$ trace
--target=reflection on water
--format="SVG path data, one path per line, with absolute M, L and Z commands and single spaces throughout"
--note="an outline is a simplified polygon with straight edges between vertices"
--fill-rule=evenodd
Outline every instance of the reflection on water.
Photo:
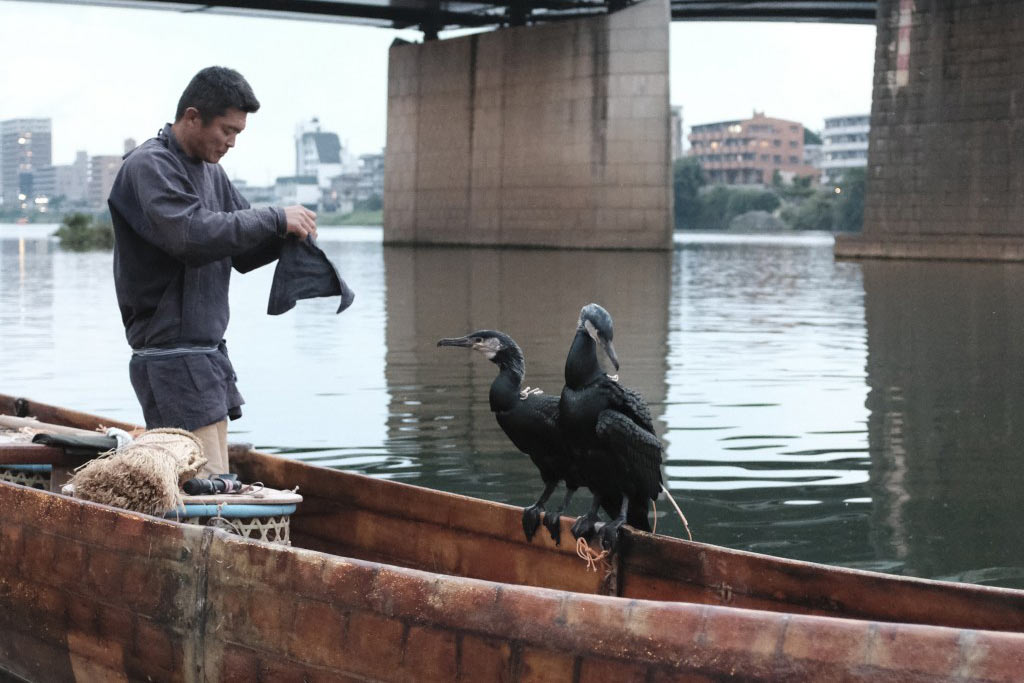
M 1013 297 L 1024 284 L 1024 266 L 965 264 L 835 263 L 829 238 L 816 235 L 789 237 L 686 236 L 672 253 L 640 253 L 381 247 L 379 230 L 322 230 L 321 244 L 358 294 L 353 308 L 337 316 L 334 301 L 306 301 L 282 317 L 265 316 L 272 267 L 233 280 L 229 344 L 247 403 L 244 419 L 231 424 L 231 438 L 313 462 L 516 504 L 531 503 L 542 487 L 532 466 L 503 436 L 487 406 L 487 392 L 496 368 L 476 353 L 435 346 L 437 339 L 481 328 L 500 328 L 517 339 L 527 356 L 527 383 L 557 394 L 579 308 L 594 300 L 613 313 L 622 381 L 645 394 L 666 447 L 665 477 L 699 540 L 783 556 L 924 576 L 1024 587 L 1024 552 L 1017 541 L 1022 515 L 1012 496 L 1024 482 L 1021 452 L 1023 392 L 1019 346 L 1024 319 Z M 109 254 L 69 254 L 57 249 L 46 228 L 0 226 L 0 373 L 2 390 L 134 421 L 140 418 L 126 373 L 128 353 L 113 296 Z M 683 533 L 664 501 L 658 507 L 659 533 Z M 584 510 L 589 497 L 581 493 L 572 512 Z
M 615 344 L 621 363 L 620 381 L 645 393 L 656 421 L 660 418 L 665 391 L 670 253 L 637 253 L 438 248 L 424 249 L 394 247 L 384 249 L 387 290 L 387 382 L 391 390 L 389 437 L 393 448 L 414 455 L 417 462 L 416 481 L 430 486 L 517 504 L 533 502 L 543 487 L 530 461 L 513 448 L 498 427 L 488 405 L 488 390 L 497 368 L 476 353 L 461 349 L 436 347 L 437 340 L 487 328 L 502 330 L 517 340 L 526 358 L 526 384 L 557 395 L 561 388 L 565 357 L 575 330 L 580 307 L 592 301 L 599 301 L 615 315 Z
M 669 356 L 669 391 L 666 412 L 670 486 L 688 506 L 687 516 L 702 538 L 733 547 L 802 559 L 873 567 L 876 559 L 866 542 L 869 506 L 867 486 L 869 461 L 863 371 L 865 355 L 862 288 L 859 266 L 832 261 L 831 240 L 810 236 L 786 239 L 724 237 L 688 244 L 676 252 L 673 266 Z
M 1024 546 L 1021 542 L 1024 519 L 1020 498 L 1024 476 L 1024 312 L 1019 296 L 1024 289 L 1024 264 L 898 263 L 868 263 L 863 266 L 869 334 L 868 370 L 871 450 L 872 546 L 877 554 L 893 558 L 909 574 L 1024 587 Z

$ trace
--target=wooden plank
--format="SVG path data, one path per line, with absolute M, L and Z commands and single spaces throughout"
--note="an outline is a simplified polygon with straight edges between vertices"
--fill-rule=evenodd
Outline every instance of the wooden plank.
M 30 443 L 2 443 L 0 447 L 0 464 L 47 464 L 68 467 L 77 467 L 91 458 L 71 457 L 67 456 L 62 448 Z
M 997 630 L 1024 631 L 1024 591 L 903 577 L 784 559 L 629 531 L 623 541 L 623 597 L 654 598 L 671 600 L 694 599 L 707 603 L 808 614 L 828 614 L 853 618 Z
M 138 429 L 139 425 L 111 419 L 104 418 L 65 408 L 55 406 L 23 398 L 0 394 L 0 414 L 16 416 L 33 417 L 41 421 L 56 424 L 60 424 L 86 430 L 93 434 L 97 426 L 116 427 L 127 430 Z
M 365 510 L 339 507 L 328 513 L 312 515 L 305 513 L 293 516 L 291 526 L 294 540 L 306 536 L 317 539 L 319 549 L 351 557 L 374 560 L 432 572 L 521 585 L 553 588 L 595 594 L 604 575 L 586 570 L 586 563 L 573 554 L 552 551 L 539 545 L 527 545 L 524 539 L 509 540 L 488 535 L 473 534 L 420 521 L 383 515 Z
M 104 433 L 94 430 L 81 429 L 60 424 L 43 422 L 35 418 L 29 417 L 18 417 L 4 414 L 0 414 L 0 427 L 9 429 L 20 430 L 26 429 L 31 430 L 35 433 L 47 433 L 74 436 L 80 436 L 91 437 L 104 436 Z
M 267 487 L 250 493 L 238 493 L 207 495 L 183 495 L 183 501 L 184 505 L 216 505 L 220 504 L 235 505 L 297 505 L 303 501 L 303 496 L 290 491 Z

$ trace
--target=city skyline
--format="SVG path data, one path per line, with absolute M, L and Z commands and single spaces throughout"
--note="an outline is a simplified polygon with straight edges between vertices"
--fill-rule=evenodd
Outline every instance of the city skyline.
M 37 211 L 41 213 L 72 209 L 103 209 L 113 184 L 123 162 L 123 156 L 137 147 L 137 141 L 129 137 L 123 141 L 123 154 L 89 156 L 86 151 L 79 151 L 73 164 L 54 164 L 52 157 L 52 120 L 48 118 L 0 120 L 0 211 Z M 314 210 L 353 212 L 357 202 L 379 202 L 383 192 L 383 153 L 366 153 L 356 157 L 343 149 L 336 134 L 322 129 L 317 119 L 301 122 L 295 132 L 296 166 L 294 173 L 278 176 L 272 185 L 258 186 L 236 179 L 236 188 L 254 205 L 284 205 L 300 203 Z
M 0 119 L 50 117 L 53 121 L 53 164 L 71 164 L 78 149 L 93 155 L 120 154 L 124 138 L 141 141 L 150 137 L 171 117 L 183 87 L 197 70 L 212 63 L 236 67 L 250 80 L 263 107 L 250 118 L 237 146 L 222 162 L 230 177 L 260 186 L 295 171 L 293 131 L 297 122 L 315 117 L 356 155 L 379 152 L 385 145 L 387 98 L 387 50 L 393 39 L 420 40 L 420 32 L 385 30 L 340 24 L 204 14 L 0 0 Z M 870 111 L 874 47 L 874 27 L 824 24 L 674 23 L 671 27 L 670 103 L 683 106 L 684 134 L 694 124 L 748 117 L 754 109 L 820 130 L 826 117 Z

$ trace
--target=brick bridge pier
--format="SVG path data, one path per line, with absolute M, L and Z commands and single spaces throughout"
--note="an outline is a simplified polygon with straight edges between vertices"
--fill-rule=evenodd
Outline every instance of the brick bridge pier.
M 879 7 L 866 201 L 863 234 L 837 238 L 835 253 L 841 257 L 921 258 L 993 260 L 1024 260 L 1024 3 L 1017 0 L 975 0 L 967 3 L 942 0 L 879 0 Z

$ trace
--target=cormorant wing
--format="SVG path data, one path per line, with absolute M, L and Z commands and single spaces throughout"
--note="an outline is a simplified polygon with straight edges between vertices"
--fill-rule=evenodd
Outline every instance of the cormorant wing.
M 523 400 L 518 400 L 511 410 L 496 413 L 496 418 L 501 428 L 518 449 L 529 456 L 544 474 L 559 461 L 567 461 L 561 432 L 558 426 L 559 404 L 559 397 L 544 395 L 531 395 Z
M 549 427 L 557 430 L 558 426 L 559 408 L 559 397 L 555 396 L 540 394 L 533 394 L 524 399 L 525 404 L 536 411 L 542 421 Z
M 619 455 L 630 482 L 636 484 L 640 493 L 646 494 L 650 499 L 656 499 L 660 493 L 662 481 L 661 471 L 662 455 L 662 444 L 653 432 L 643 429 L 628 416 L 615 410 L 608 409 L 601 412 L 596 425 L 596 432 L 606 449 Z
M 653 435 L 655 431 L 651 414 L 645 401 L 640 393 L 627 387 L 623 386 L 616 381 L 609 378 L 603 378 L 600 383 L 609 399 L 609 405 L 614 409 L 623 414 L 639 426 Z

